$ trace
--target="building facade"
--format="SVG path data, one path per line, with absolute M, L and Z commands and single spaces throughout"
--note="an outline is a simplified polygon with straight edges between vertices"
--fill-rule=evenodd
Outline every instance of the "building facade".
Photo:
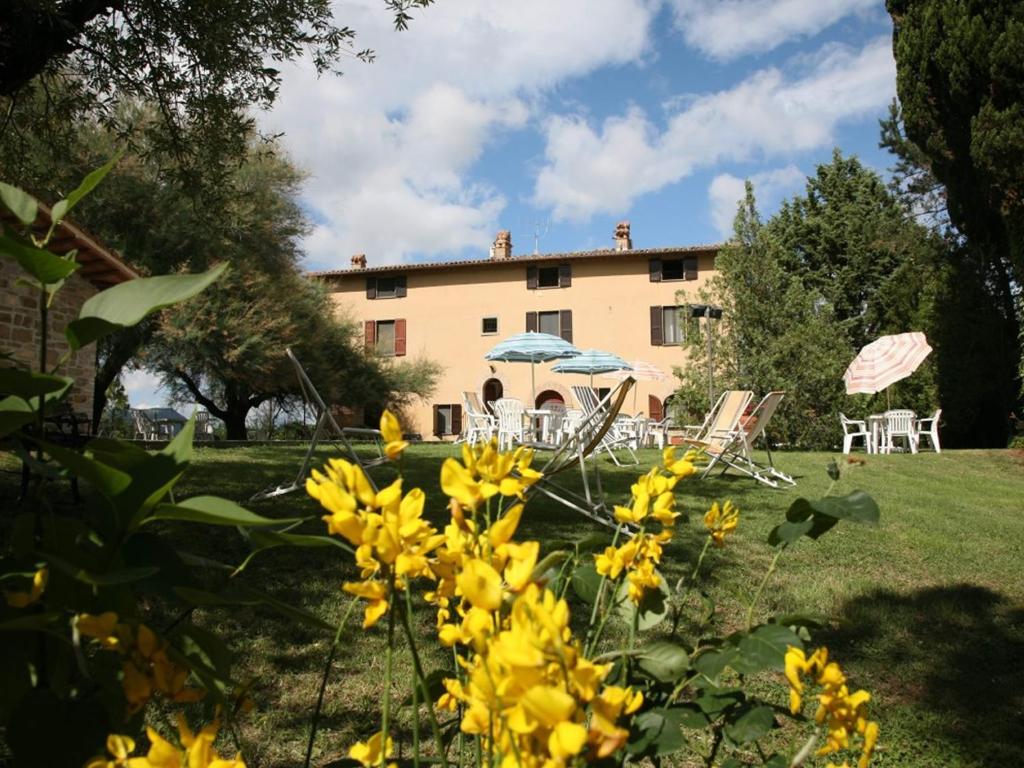
M 444 372 L 430 401 L 415 404 L 403 415 L 406 429 L 427 439 L 451 439 L 460 432 L 463 392 L 472 391 L 485 403 L 501 397 L 517 397 L 533 408 L 555 400 L 574 407 L 570 385 L 589 383 L 586 375 L 553 373 L 551 363 L 535 366 L 536 398 L 532 397 L 530 363 L 487 362 L 483 356 L 501 340 L 530 329 L 561 336 L 582 350 L 594 348 L 620 355 L 628 361 L 646 360 L 670 375 L 673 367 L 685 364 L 680 344 L 687 325 L 681 319 L 714 272 L 718 245 L 633 250 L 628 221 L 616 227 L 614 249 L 513 257 L 510 232 L 499 232 L 488 259 L 372 267 L 363 255 L 353 256 L 351 269 L 313 273 L 327 284 L 338 310 L 362 322 L 365 345 L 379 354 L 400 359 L 427 357 L 444 365 Z M 636 399 L 627 400 L 626 409 L 661 418 L 665 399 L 675 390 L 675 378 L 664 381 L 638 381 Z M 614 387 L 614 379 L 595 375 L 594 387 Z
M 48 310 L 47 365 L 50 370 L 60 359 L 65 361 L 59 372 L 74 379 L 75 383 L 68 400 L 75 411 L 92 415 L 96 366 L 96 350 L 94 344 L 72 353 L 63 332 L 64 327 L 78 316 L 82 304 L 101 290 L 138 277 L 137 273 L 115 254 L 86 232 L 65 219 L 57 227 L 47 249 L 62 256 L 73 250 L 80 268 L 68 278 L 55 297 Z M 39 291 L 26 283 L 21 269 L 12 259 L 2 258 L 0 262 L 0 351 L 10 354 L 10 365 L 38 370 L 42 329 L 40 323 Z M 50 208 L 40 204 L 32 230 L 40 236 L 51 228 Z M 4 207 L 0 205 L 0 226 L 19 231 L 22 227 Z

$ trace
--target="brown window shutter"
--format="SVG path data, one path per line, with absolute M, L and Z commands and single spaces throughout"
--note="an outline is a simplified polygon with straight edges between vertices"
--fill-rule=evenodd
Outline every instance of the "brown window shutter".
M 571 274 L 571 264 L 561 264 L 559 267 L 559 287 L 564 288 L 571 287 L 571 283 L 572 279 Z
M 648 395 L 648 417 L 656 421 L 661 421 L 664 417 L 663 407 L 661 401 L 655 395 Z
M 433 434 L 439 437 L 442 433 L 440 410 L 440 405 L 433 405 Z
M 697 262 L 697 258 L 686 258 L 684 261 L 684 280 L 696 280 L 698 276 Z
M 452 410 L 452 434 L 459 435 L 462 433 L 462 406 L 459 404 L 454 404 L 451 406 Z
M 377 282 L 376 277 L 367 277 L 366 282 L 366 299 L 376 299 L 376 290 Z
M 538 268 L 535 266 L 528 266 L 526 271 L 527 289 L 538 289 Z
M 572 316 L 572 310 L 560 310 L 560 334 L 562 339 L 570 343 L 573 341 Z
M 652 306 L 650 309 L 650 321 L 651 329 L 650 333 L 651 341 L 651 345 L 658 346 L 663 345 L 662 310 L 662 306 Z
M 406 328 L 407 326 L 405 319 L 395 319 L 395 347 L 394 352 L 395 356 L 402 356 L 406 355 L 407 342 L 406 344 L 407 334 Z
M 532 331 L 535 332 L 538 330 L 538 316 L 537 312 L 526 312 L 526 332 Z
M 405 297 L 407 294 L 407 280 L 405 275 L 396 276 L 396 289 L 395 293 L 396 297 Z
M 373 349 L 375 345 L 375 321 L 365 321 L 364 326 L 365 346 L 367 350 Z
M 649 276 L 651 282 L 662 282 L 662 263 L 661 259 L 651 259 L 649 262 Z

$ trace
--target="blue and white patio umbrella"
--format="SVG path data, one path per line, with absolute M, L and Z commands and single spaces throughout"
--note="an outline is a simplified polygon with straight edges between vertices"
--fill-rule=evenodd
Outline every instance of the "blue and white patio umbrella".
M 596 349 L 588 349 L 577 356 L 558 363 L 552 367 L 553 371 L 561 373 L 578 373 L 590 375 L 590 385 L 593 389 L 593 374 L 601 374 L 619 371 L 633 371 L 632 366 L 616 354 Z
M 531 362 L 531 385 L 534 403 L 536 399 L 535 372 L 535 364 L 558 359 L 572 358 L 581 354 L 580 350 L 560 337 L 544 333 L 529 331 L 511 337 L 500 342 L 485 355 L 485 360 L 507 362 Z

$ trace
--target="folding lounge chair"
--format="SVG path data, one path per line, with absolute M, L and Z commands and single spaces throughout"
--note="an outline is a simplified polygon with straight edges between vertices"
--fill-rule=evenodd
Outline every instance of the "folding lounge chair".
M 341 427 L 316 389 L 294 354 L 289 348 L 285 351 L 296 372 L 304 400 L 312 405 L 317 417 L 312 438 L 295 480 L 290 483 L 270 487 L 253 495 L 249 502 L 257 501 L 283 495 L 304 487 L 316 447 L 321 440 L 327 440 L 334 443 L 337 448 L 347 454 L 347 458 L 366 470 L 389 461 L 383 453 L 383 441 L 379 430 L 365 428 Z M 349 441 L 350 437 L 368 439 L 375 444 L 377 455 L 368 459 L 360 456 Z M 367 478 L 376 491 L 377 487 L 368 472 Z
M 753 458 L 752 449 L 756 440 L 765 434 L 765 430 L 785 393 L 779 390 L 767 393 L 745 420 L 741 418 L 730 439 L 723 444 L 716 444 L 706 449 L 711 459 L 702 476 L 706 476 L 718 463 L 724 464 L 723 473 L 731 467 L 773 488 L 778 488 L 781 482 L 792 485 L 796 484 L 792 477 L 774 468 L 767 437 L 765 443 L 768 458 L 767 465 L 758 464 Z
M 719 410 L 729 391 L 723 391 L 712 407 L 705 416 L 704 422 L 700 425 L 686 425 L 682 427 L 683 434 L 683 438 L 699 439 L 706 431 Z
M 698 434 L 682 437 L 683 443 L 699 448 L 713 459 L 726 450 L 734 439 L 739 427 L 740 420 L 753 397 L 753 392 L 745 390 L 727 390 L 721 394 L 713 409 L 708 415 Z M 701 476 L 706 477 L 714 461 L 712 461 Z
M 594 462 L 592 477 L 588 472 L 587 462 L 603 449 L 605 440 L 621 410 L 627 394 L 635 382 L 629 377 L 624 379 L 604 398 L 580 417 L 575 430 L 565 433 L 564 441 L 555 449 L 546 463 L 538 468 L 543 474 L 543 478 L 527 490 L 527 495 L 541 494 L 587 517 L 611 528 L 629 533 L 628 527 L 615 520 L 612 507 L 606 504 L 597 466 Z M 581 494 L 566 488 L 558 482 L 559 475 L 577 466 L 581 474 L 583 490 Z
M 619 425 L 613 422 L 605 432 L 601 442 L 600 449 L 606 451 L 618 467 L 624 465 L 615 454 L 615 450 L 622 449 L 628 453 L 632 460 L 630 464 L 634 465 L 639 464 L 639 459 L 630 446 L 632 436 Z M 574 385 L 571 388 L 574 396 L 583 410 L 585 418 L 599 409 L 599 401 L 593 389 L 588 386 Z

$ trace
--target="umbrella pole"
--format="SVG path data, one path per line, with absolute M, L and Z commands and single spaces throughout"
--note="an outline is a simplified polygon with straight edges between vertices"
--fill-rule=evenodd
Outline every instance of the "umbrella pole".
M 535 362 L 531 360 L 531 386 L 532 396 L 530 408 L 536 408 L 536 397 L 535 374 Z

